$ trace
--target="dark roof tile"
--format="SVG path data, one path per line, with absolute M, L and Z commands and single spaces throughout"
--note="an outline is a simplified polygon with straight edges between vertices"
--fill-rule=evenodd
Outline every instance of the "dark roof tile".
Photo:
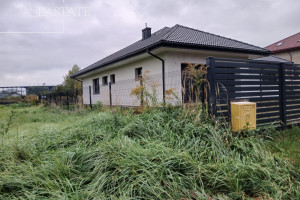
M 216 35 L 198 30 L 186 27 L 180 25 L 176 25 L 170 28 L 166 27 L 159 30 L 152 34 L 150 38 L 144 40 L 140 40 L 114 53 L 91 65 L 87 67 L 72 75 L 74 77 L 104 66 L 117 61 L 127 58 L 127 57 L 147 48 L 160 43 L 160 42 L 169 43 L 173 43 L 191 45 L 196 45 L 200 47 L 209 47 L 224 48 L 228 49 L 250 51 L 256 53 L 263 53 L 267 54 L 270 52 L 266 49 L 235 40 Z

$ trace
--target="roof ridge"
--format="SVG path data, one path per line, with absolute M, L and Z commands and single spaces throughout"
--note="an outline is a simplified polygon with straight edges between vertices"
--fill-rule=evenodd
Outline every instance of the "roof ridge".
M 283 39 L 279 40 L 278 41 L 271 44 L 265 47 L 266 48 L 278 43 L 285 40 L 295 36 L 295 35 L 300 34 L 300 32 L 296 33 Z
M 177 30 L 180 25 L 178 24 L 174 25 L 171 29 L 170 32 L 165 35 L 162 40 L 167 40 L 168 37 L 176 30 Z
M 264 50 L 268 50 L 264 48 L 259 46 L 254 45 L 244 42 L 237 40 L 227 37 L 226 37 L 219 35 L 204 31 L 197 29 L 191 28 L 186 26 L 180 25 L 178 25 L 178 26 L 189 29 L 200 32 L 212 35 L 220 38 L 227 39 L 237 42 L 248 45 L 254 47 L 259 48 Z
M 169 29 L 171 28 L 166 26 L 152 33 L 151 36 L 153 36 L 163 32 L 164 30 Z

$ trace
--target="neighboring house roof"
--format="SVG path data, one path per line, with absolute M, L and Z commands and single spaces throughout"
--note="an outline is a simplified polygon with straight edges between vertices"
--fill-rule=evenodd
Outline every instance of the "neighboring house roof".
M 300 32 L 296 34 L 295 34 L 272 44 L 266 47 L 265 48 L 269 50 L 273 53 L 281 52 L 286 51 L 297 49 L 300 49 Z
M 213 34 L 194 29 L 179 25 L 176 25 L 170 28 L 165 27 L 154 33 L 148 39 L 140 40 L 120 50 L 87 67 L 72 75 L 72 78 L 88 72 L 105 66 L 128 58 L 154 49 L 160 47 L 175 47 L 184 48 L 203 49 L 218 50 L 240 52 L 258 54 L 265 55 L 269 55 L 270 51 L 266 49 L 239 41 Z
M 285 59 L 281 58 L 271 55 L 270 56 L 262 57 L 254 59 L 252 60 L 267 61 L 275 62 L 286 63 L 294 63 L 290 61 Z

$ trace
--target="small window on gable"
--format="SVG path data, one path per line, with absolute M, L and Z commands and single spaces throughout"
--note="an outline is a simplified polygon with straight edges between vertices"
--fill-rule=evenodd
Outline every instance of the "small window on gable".
M 142 77 L 142 67 L 138 68 L 136 68 L 135 71 L 135 80 L 140 80 Z
M 93 79 L 93 94 L 100 94 L 100 91 L 99 78 L 95 78 L 97 79 Z
M 280 42 L 275 46 L 281 46 L 283 43 L 284 42 Z
M 108 85 L 108 76 L 104 76 L 103 78 L 102 76 L 102 85 Z
M 115 84 L 115 74 L 111 74 L 110 76 L 110 80 L 111 84 Z

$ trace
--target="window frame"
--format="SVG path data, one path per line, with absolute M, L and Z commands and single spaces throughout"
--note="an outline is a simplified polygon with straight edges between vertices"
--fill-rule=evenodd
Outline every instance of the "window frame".
M 108 76 L 103 76 L 102 79 L 102 85 L 104 86 L 108 85 Z
M 115 84 L 115 74 L 111 74 L 110 76 L 110 80 L 111 84 Z M 112 79 L 112 77 L 113 77 L 113 78 Z
M 100 94 L 100 85 L 99 78 L 95 78 L 94 80 L 93 78 L 93 93 L 94 95 L 99 94 Z
M 137 81 L 141 79 L 142 77 L 142 72 L 143 68 L 141 67 L 137 67 L 139 68 L 135 68 L 135 80 Z

